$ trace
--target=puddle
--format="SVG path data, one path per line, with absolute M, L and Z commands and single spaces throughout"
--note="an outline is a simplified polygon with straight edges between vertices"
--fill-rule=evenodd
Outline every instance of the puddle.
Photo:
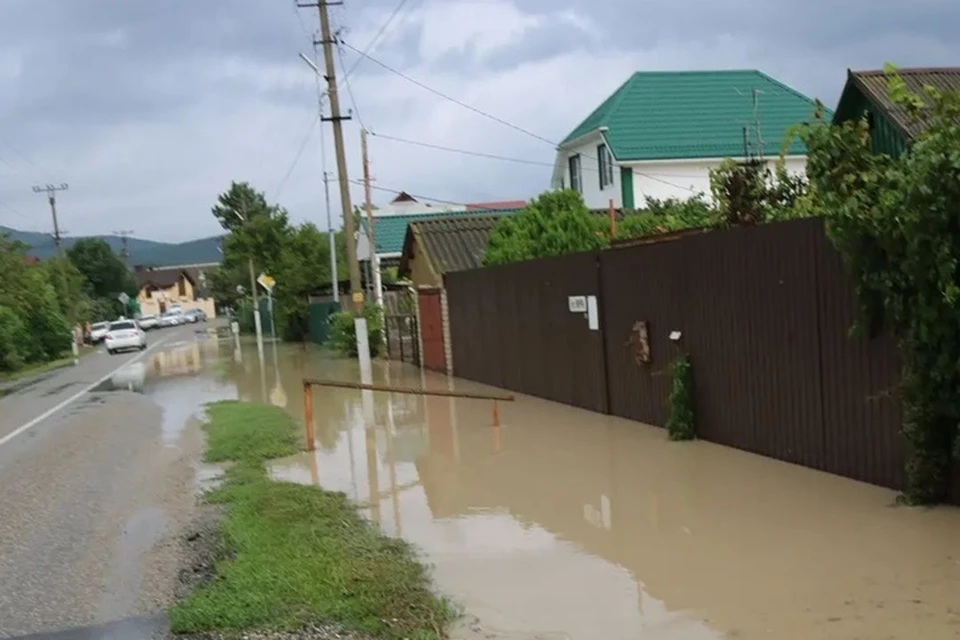
M 621 640 L 640 638 L 956 638 L 960 627 L 960 508 L 919 510 L 892 506 L 896 496 L 890 491 L 707 443 L 670 443 L 661 429 L 530 398 L 499 405 L 501 427 L 492 427 L 492 405 L 482 401 L 318 388 L 313 392 L 318 451 L 274 462 L 269 472 L 279 480 L 315 484 L 348 494 L 386 533 L 404 537 L 421 549 L 439 587 L 471 615 L 456 629 L 456 638 L 553 638 Z M 301 377 L 358 380 L 356 363 L 325 360 L 317 353 L 283 345 L 275 366 L 268 350 L 262 370 L 255 351 L 246 346 L 220 377 L 234 381 L 240 398 L 269 402 L 277 380 L 285 391 L 287 411 L 302 421 Z M 480 391 L 480 386 L 381 362 L 375 366 L 375 382 Z
M 99 384 L 91 390 L 93 394 L 112 391 L 120 391 L 143 392 L 147 369 L 145 364 L 141 361 L 137 361 L 123 366 L 110 377 Z
M 219 464 L 205 463 L 197 466 L 195 478 L 196 486 L 196 493 L 198 496 L 221 487 L 226 470 L 229 468 L 229 464 Z
M 110 595 L 101 603 L 100 614 L 104 619 L 115 619 L 134 609 L 143 577 L 141 571 L 141 556 L 155 544 L 161 540 L 168 523 L 168 517 L 161 508 L 147 508 L 137 512 L 126 521 L 123 530 L 123 536 L 114 558 L 114 568 L 108 581 L 109 587 L 106 592 Z

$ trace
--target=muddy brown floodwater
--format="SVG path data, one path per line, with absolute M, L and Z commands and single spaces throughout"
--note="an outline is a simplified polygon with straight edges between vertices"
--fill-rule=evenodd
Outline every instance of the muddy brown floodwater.
M 463 638 L 611 640 L 645 638 L 925 638 L 960 638 L 960 509 L 946 507 L 929 510 L 896 507 L 890 491 L 703 442 L 670 443 L 661 429 L 527 397 L 499 405 L 500 427 L 492 427 L 492 402 L 319 388 L 313 392 L 318 451 L 277 462 L 271 471 L 277 478 L 344 491 L 387 532 L 415 543 L 432 566 L 438 588 L 468 612 L 454 636 Z M 240 398 L 277 403 L 302 420 L 302 376 L 359 380 L 356 364 L 327 358 L 309 348 L 268 345 L 262 369 L 255 349 L 225 350 L 220 377 L 237 385 Z M 486 387 L 395 364 L 376 363 L 374 382 L 477 391 Z

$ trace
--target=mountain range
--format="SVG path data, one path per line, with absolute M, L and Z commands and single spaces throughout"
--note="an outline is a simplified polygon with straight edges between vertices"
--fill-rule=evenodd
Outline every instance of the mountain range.
M 220 244 L 221 236 L 214 236 L 181 243 L 166 243 L 131 237 L 127 238 L 127 248 L 129 252 L 129 262 L 131 266 L 140 265 L 153 267 L 198 264 L 217 263 L 221 262 Z M 22 242 L 30 247 L 28 254 L 44 260 L 55 255 L 55 247 L 51 234 L 17 230 L 0 225 L 0 235 L 7 234 L 12 239 Z M 96 237 L 106 241 L 116 253 L 120 253 L 123 247 L 122 238 L 117 235 L 101 235 Z M 67 249 L 83 237 L 63 236 L 62 241 L 63 248 Z

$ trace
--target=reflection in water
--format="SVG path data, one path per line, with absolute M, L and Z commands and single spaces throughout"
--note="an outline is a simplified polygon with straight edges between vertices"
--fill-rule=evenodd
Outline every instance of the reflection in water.
M 481 619 L 494 638 L 632 639 L 637 638 L 956 638 L 960 625 L 960 509 L 894 509 L 889 491 L 702 442 L 668 443 L 662 430 L 530 398 L 500 405 L 500 428 L 492 427 L 491 404 L 482 401 L 318 388 L 313 393 L 319 451 L 277 462 L 271 471 L 276 477 L 347 492 L 385 531 L 418 544 L 433 567 L 438 587 Z M 322 359 L 317 352 L 282 346 L 273 373 L 286 389 L 289 413 L 302 420 L 302 376 L 358 380 L 357 363 Z M 422 384 L 419 370 L 375 362 L 373 380 L 414 387 Z M 254 397 L 259 371 L 236 367 L 231 373 L 241 397 Z M 479 385 L 426 374 L 422 383 L 437 388 L 480 389 Z

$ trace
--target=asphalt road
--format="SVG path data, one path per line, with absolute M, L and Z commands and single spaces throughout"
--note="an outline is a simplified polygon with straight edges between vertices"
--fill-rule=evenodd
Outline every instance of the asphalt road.
M 193 393 L 187 405 L 168 389 L 158 398 L 150 394 L 176 352 L 196 351 L 199 343 L 215 340 L 197 334 L 195 324 L 148 333 L 149 350 L 112 357 L 102 352 L 85 356 L 79 364 L 44 375 L 16 389 L 0 390 L 0 479 L 0 637 L 147 637 L 156 624 L 156 614 L 169 604 L 178 569 L 179 535 L 195 504 L 196 465 L 203 442 L 196 427 L 187 426 L 203 398 Z M 193 384 L 195 370 L 176 372 L 183 385 Z M 171 420 L 180 423 L 171 431 Z

